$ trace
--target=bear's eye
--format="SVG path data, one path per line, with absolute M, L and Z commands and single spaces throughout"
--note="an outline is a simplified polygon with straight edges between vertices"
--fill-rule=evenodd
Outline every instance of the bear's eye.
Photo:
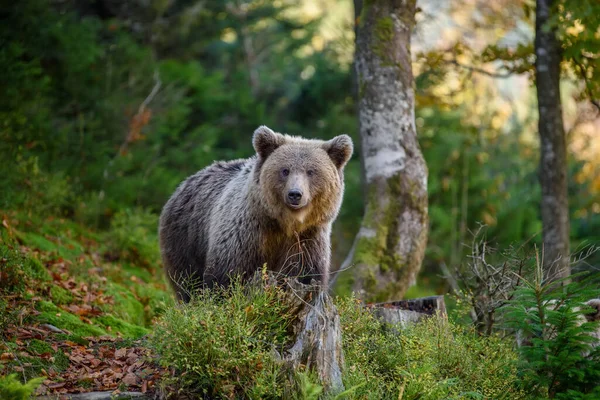
M 290 169 L 285 168 L 281 170 L 281 173 L 283 177 L 287 177 L 288 176 L 290 171 L 288 170 Z
M 314 175 L 314 170 L 308 170 L 307 173 L 308 176 L 311 177 Z

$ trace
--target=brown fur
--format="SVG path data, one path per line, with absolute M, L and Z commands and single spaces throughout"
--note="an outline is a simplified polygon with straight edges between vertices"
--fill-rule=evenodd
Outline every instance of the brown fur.
M 299 276 L 306 282 L 316 277 L 326 286 L 329 272 L 331 225 L 338 214 L 344 190 L 343 169 L 352 154 L 352 140 L 344 134 L 329 141 L 311 140 L 275 133 L 266 127 L 260 127 L 254 133 L 253 144 L 257 154 L 250 159 L 216 163 L 200 171 L 182 183 L 163 209 L 159 228 L 161 251 L 165 269 L 180 299 L 189 300 L 190 293 L 198 286 L 227 285 L 232 276 L 250 277 L 266 263 L 268 269 L 288 275 Z M 301 193 L 301 198 L 297 204 L 289 198 L 292 192 Z

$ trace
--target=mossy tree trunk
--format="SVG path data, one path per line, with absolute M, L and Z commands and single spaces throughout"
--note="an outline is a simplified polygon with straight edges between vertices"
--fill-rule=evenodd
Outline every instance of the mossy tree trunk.
M 427 191 L 427 168 L 416 137 L 413 80 L 410 49 L 410 37 L 415 15 L 415 0 L 378 0 L 364 2 L 357 19 L 357 31 L 355 65 L 358 84 L 359 116 L 366 208 L 361 227 L 342 269 L 352 274 L 352 289 L 368 300 L 399 299 L 414 282 L 422 263 L 427 237 L 428 222 Z
M 570 276 L 569 249 L 569 217 L 567 187 L 567 163 L 566 140 L 562 112 L 559 83 L 560 79 L 561 47 L 556 35 L 555 29 L 547 26 L 552 12 L 556 5 L 554 0 L 536 0 L 536 33 L 535 42 L 536 64 L 536 82 L 539 116 L 538 129 L 539 129 L 541 153 L 540 160 L 540 180 L 542 192 L 541 209 L 543 241 L 543 263 L 545 280 L 553 280 Z

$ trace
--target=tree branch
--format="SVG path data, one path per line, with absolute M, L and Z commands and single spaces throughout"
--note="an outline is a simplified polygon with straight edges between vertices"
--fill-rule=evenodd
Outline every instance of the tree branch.
M 488 76 L 494 78 L 505 79 L 510 77 L 514 74 L 512 72 L 500 73 L 488 71 L 484 69 L 477 67 L 460 63 L 455 59 L 450 60 L 443 60 L 447 63 L 454 65 L 472 72 L 474 72 Z

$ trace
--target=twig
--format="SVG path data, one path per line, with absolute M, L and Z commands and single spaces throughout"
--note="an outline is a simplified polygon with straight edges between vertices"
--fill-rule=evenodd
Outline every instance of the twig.
M 488 71 L 484 69 L 477 67 L 460 63 L 455 58 L 450 60 L 443 60 L 447 63 L 452 64 L 472 72 L 478 73 L 494 78 L 506 79 L 514 75 L 512 72 L 500 73 Z

